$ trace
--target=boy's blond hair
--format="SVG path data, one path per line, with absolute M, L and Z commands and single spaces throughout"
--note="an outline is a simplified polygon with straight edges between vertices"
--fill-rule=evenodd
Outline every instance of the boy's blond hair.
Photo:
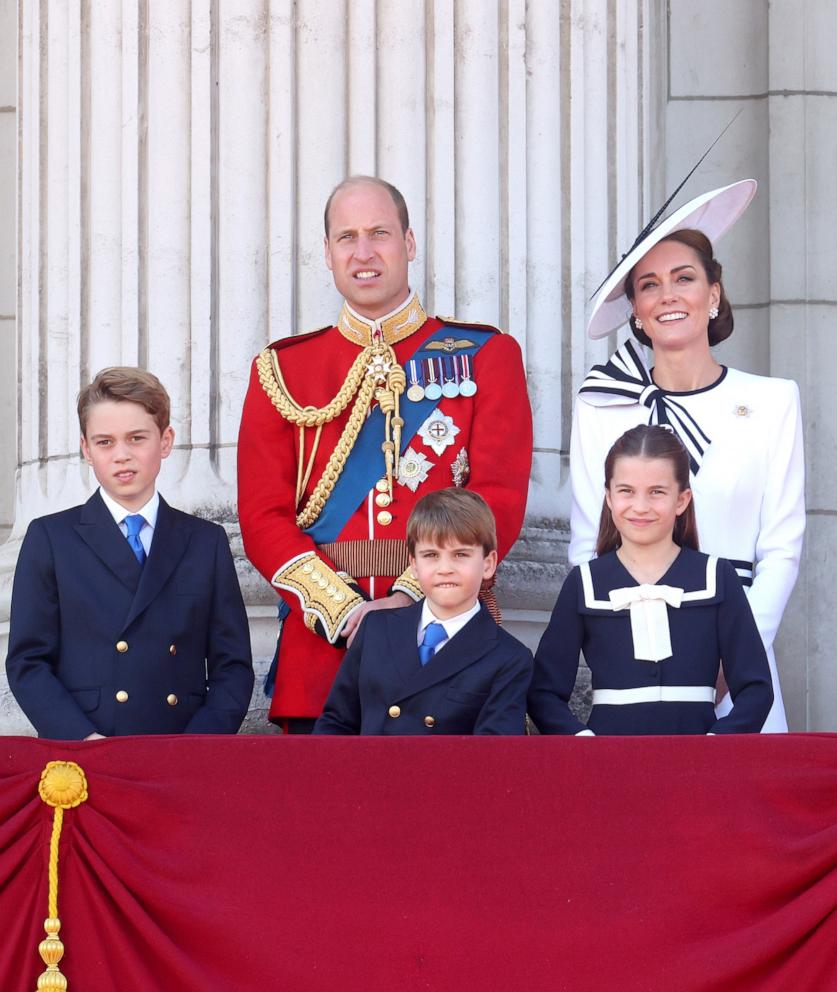
M 135 367 L 109 367 L 101 370 L 89 385 L 85 386 L 78 395 L 77 409 L 81 433 L 86 437 L 87 424 L 91 409 L 99 403 L 108 401 L 119 402 L 133 402 L 143 407 L 153 418 L 161 433 L 170 425 L 170 399 L 166 390 L 157 377 L 147 370 Z
M 456 540 L 465 545 L 482 546 L 485 556 L 497 548 L 496 526 L 494 515 L 485 500 L 477 493 L 459 488 L 449 488 L 428 493 L 417 502 L 408 519 L 406 536 L 409 555 L 414 558 L 417 543 L 427 541 L 442 547 Z

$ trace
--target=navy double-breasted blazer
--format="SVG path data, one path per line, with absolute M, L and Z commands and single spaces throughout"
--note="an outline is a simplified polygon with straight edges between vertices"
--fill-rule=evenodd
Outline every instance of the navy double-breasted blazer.
M 318 734 L 408 735 L 459 734 L 524 734 L 526 694 L 532 675 L 533 658 L 527 647 L 497 625 L 483 606 L 423 667 L 419 661 L 417 638 L 423 601 L 407 607 L 370 612 L 364 619 L 357 635 L 342 662 L 314 732 Z
M 141 567 L 98 492 L 85 504 L 32 521 L 24 539 L 14 576 L 7 669 L 11 690 L 41 737 L 80 740 L 95 731 L 105 735 L 193 732 L 235 733 L 248 709 L 253 680 L 248 623 L 226 534 L 221 526 L 173 509 L 161 498 L 151 548 L 145 564 Z

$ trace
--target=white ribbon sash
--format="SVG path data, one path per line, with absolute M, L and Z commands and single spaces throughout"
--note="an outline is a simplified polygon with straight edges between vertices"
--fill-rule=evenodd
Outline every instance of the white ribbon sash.
M 609 591 L 611 607 L 614 611 L 630 608 L 631 626 L 635 659 L 656 662 L 671 657 L 672 653 L 667 605 L 679 609 L 684 593 L 683 589 L 662 585 L 643 584 Z
M 712 441 L 700 427 L 684 404 L 658 387 L 653 381 L 638 347 L 628 339 L 617 350 L 606 363 L 593 366 L 579 389 L 579 396 L 594 406 L 624 405 L 637 402 L 650 410 L 649 425 L 667 425 L 673 429 L 688 451 L 692 475 L 697 475 L 703 458 Z

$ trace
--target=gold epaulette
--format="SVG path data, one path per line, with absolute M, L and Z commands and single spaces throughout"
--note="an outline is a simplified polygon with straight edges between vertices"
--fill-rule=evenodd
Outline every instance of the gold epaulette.
M 276 588 L 294 593 L 302 604 L 305 626 L 315 631 L 318 621 L 326 638 L 331 644 L 336 643 L 350 614 L 364 602 L 363 597 L 346 582 L 352 577 L 337 572 L 313 552 L 306 552 L 285 565 L 275 573 L 271 581 Z

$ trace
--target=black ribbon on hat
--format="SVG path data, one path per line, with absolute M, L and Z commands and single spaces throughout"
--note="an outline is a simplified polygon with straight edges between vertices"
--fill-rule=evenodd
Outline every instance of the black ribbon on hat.
M 624 253 L 592 294 L 589 300 L 593 300 L 600 290 L 622 262 L 647 236 L 654 228 L 665 211 L 686 183 L 702 163 L 721 138 L 732 125 L 743 110 L 739 110 L 718 135 L 663 204 L 655 213 L 651 219 L 642 230 L 628 250 Z
M 593 366 L 579 389 L 579 395 L 594 406 L 622 405 L 628 403 L 639 403 L 650 409 L 649 424 L 669 426 L 682 442 L 688 453 L 691 472 L 695 477 L 698 473 L 705 453 L 711 443 L 710 439 L 683 405 L 655 384 L 636 346 L 629 339 L 617 349 L 606 364 Z

